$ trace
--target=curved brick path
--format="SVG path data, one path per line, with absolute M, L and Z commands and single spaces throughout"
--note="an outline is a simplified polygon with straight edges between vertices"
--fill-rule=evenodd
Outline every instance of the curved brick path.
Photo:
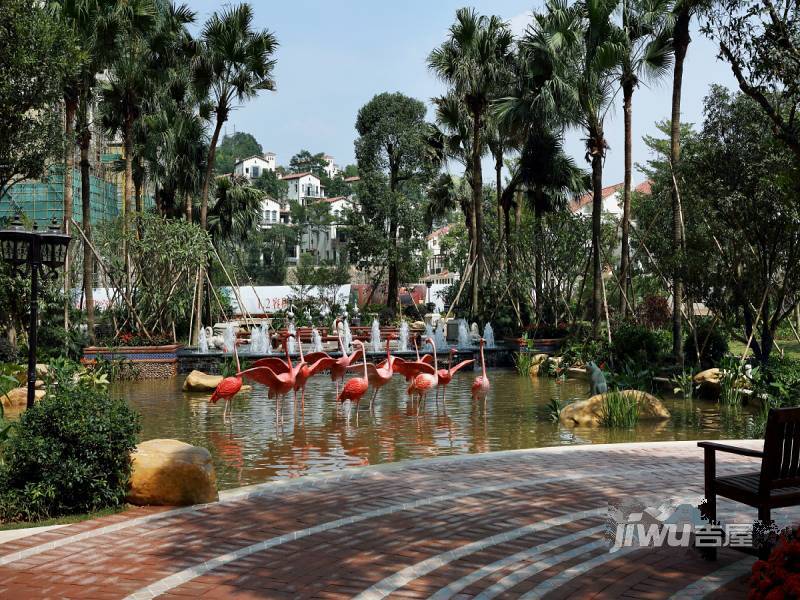
M 347 470 L 332 475 L 254 486 L 222 493 L 220 503 L 180 509 L 139 509 L 50 531 L 0 545 L 0 598 L 148 598 L 152 597 L 299 598 L 487 598 L 636 597 L 640 598 L 743 597 L 751 559 L 728 549 L 721 551 L 717 563 L 704 562 L 687 549 L 642 549 L 610 555 L 602 539 L 607 504 L 632 496 L 652 499 L 655 506 L 670 498 L 693 498 L 702 495 L 702 453 L 693 441 L 660 443 L 559 447 L 424 460 Z M 729 456 L 718 461 L 719 472 L 755 466 L 752 458 Z M 723 522 L 738 516 L 754 518 L 745 508 L 722 501 L 718 509 Z M 800 513 L 777 512 L 778 521 L 796 520 Z M 761 442 L 742 442 L 758 447 Z

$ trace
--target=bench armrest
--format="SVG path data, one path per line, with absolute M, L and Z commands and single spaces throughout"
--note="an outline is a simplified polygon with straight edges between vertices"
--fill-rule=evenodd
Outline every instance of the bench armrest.
M 713 442 L 703 441 L 705 442 L 698 442 L 698 446 L 703 448 L 715 450 L 739 455 L 759 458 L 763 458 L 763 451 L 747 448 L 739 447 Z

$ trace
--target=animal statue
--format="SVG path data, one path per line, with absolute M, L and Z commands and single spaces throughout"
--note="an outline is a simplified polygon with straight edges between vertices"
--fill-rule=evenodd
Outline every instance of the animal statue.
M 479 341 L 482 374 L 476 377 L 475 378 L 471 387 L 471 393 L 473 401 L 478 400 L 482 401 L 485 405 L 491 386 L 486 370 L 484 351 L 485 340 L 481 337 Z
M 440 387 L 442 390 L 442 399 L 444 402 L 447 386 L 452 380 L 455 373 L 461 369 L 474 363 L 474 359 L 465 360 L 453 366 L 452 363 L 452 359 L 456 352 L 456 348 L 451 348 L 449 352 L 448 367 L 447 369 L 439 369 L 438 372 L 439 386 L 437 387 L 436 394 L 437 400 Z
M 608 389 L 607 383 L 604 375 L 602 371 L 593 361 L 589 361 L 586 365 L 586 369 L 589 376 L 590 384 L 590 396 L 607 393 Z
M 355 377 L 348 380 L 344 385 L 341 392 L 337 396 L 337 402 L 344 404 L 345 400 L 354 403 L 356 407 L 356 421 L 358 418 L 358 411 L 360 400 L 368 390 L 369 386 L 369 376 L 367 366 L 365 347 L 363 341 L 357 340 L 353 343 L 360 346 L 360 351 L 362 356 L 363 364 L 358 366 L 363 367 L 363 377 Z M 349 407 L 346 409 L 348 422 L 349 420 Z
M 470 326 L 470 336 L 474 342 L 480 339 L 481 335 L 478 326 L 476 322 L 473 322 Z
M 374 390 L 369 403 L 370 410 L 372 410 L 374 405 L 374 401 L 380 388 L 389 383 L 394 373 L 394 363 L 398 359 L 391 354 L 389 349 L 390 341 L 395 338 L 390 333 L 386 340 L 386 358 L 377 365 L 371 363 L 367 363 L 368 380 L 370 385 Z M 349 366 L 348 370 L 353 370 L 360 369 L 363 365 L 357 364 Z
M 209 399 L 210 403 L 214 404 L 222 398 L 225 402 L 223 413 L 223 420 L 230 418 L 230 409 L 231 399 L 238 394 L 242 387 L 242 376 L 239 358 L 237 348 L 237 344 L 234 344 L 234 352 L 237 369 L 236 375 L 224 378 L 220 382 L 217 386 Z
M 417 414 L 419 411 L 419 407 L 424 404 L 428 394 L 431 390 L 435 390 L 439 384 L 438 375 L 438 361 L 435 343 L 431 337 L 426 337 L 425 342 L 430 344 L 433 349 L 432 353 L 434 362 L 433 369 L 433 374 L 424 372 L 417 374 L 409 386 L 407 392 L 412 399 L 417 396 L 418 400 L 417 405 Z
M 225 341 L 223 335 L 214 335 L 212 326 L 205 327 L 207 342 L 209 346 L 215 348 L 219 350 L 225 350 Z

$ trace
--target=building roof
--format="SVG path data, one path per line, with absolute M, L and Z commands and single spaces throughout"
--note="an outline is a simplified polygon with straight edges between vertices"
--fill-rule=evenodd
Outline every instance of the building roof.
M 570 212 L 576 212 L 585 206 L 591 203 L 593 199 L 593 192 L 588 192 L 581 196 L 576 200 L 571 200 L 568 204 Z M 602 188 L 602 198 L 604 199 L 622 189 L 624 185 L 623 183 L 619 183 Z
M 316 174 L 315 176 L 312 172 L 305 172 L 301 173 L 293 173 L 287 174 L 281 177 L 282 180 L 297 179 L 307 176 L 312 176 L 316 178 Z
M 256 154 L 257 155 L 252 155 L 248 157 L 240 159 L 239 159 L 234 163 L 237 165 L 247 160 L 254 159 L 252 158 L 257 158 L 265 162 L 267 162 L 266 161 L 262 155 Z
M 646 180 L 635 187 L 633 191 L 646 195 L 652 195 L 652 181 Z
M 348 201 L 350 197 L 346 196 L 336 196 L 338 197 L 325 198 L 321 198 L 317 201 L 322 202 L 324 202 L 331 203 L 339 201 Z
M 445 226 L 438 229 L 434 231 L 426 237 L 427 241 L 447 234 L 451 228 L 449 224 Z
M 267 156 L 276 156 L 276 153 L 269 151 L 267 152 L 265 152 L 264 154 L 265 158 Z
M 358 181 L 360 181 L 360 176 L 349 176 L 351 177 L 346 177 L 344 178 L 344 182 L 348 183 L 352 183 Z

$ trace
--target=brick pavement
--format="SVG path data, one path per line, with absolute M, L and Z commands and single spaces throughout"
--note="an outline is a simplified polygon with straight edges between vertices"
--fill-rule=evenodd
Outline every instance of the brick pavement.
M 179 509 L 145 508 L 61 528 L 0 545 L 0 597 L 17 598 L 303 598 L 435 598 L 597 598 L 744 597 L 750 561 L 745 556 L 725 548 L 716 562 L 702 561 L 692 550 L 675 548 L 643 549 L 610 554 L 602 538 L 607 505 L 636 495 L 658 504 L 672 498 L 694 498 L 702 495 L 702 453 L 693 441 L 595 446 L 570 446 L 431 459 L 347 470 L 329 475 L 254 486 L 223 492 L 219 503 Z M 720 459 L 719 470 L 741 471 L 757 464 L 751 458 L 731 456 Z M 755 518 L 747 508 L 722 501 L 719 507 L 721 519 Z M 778 511 L 776 518 L 788 522 L 800 520 L 799 512 Z

